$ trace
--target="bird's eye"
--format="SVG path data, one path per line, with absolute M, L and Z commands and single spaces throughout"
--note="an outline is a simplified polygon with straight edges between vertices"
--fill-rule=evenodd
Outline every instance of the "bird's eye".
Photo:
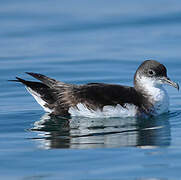
M 153 76 L 151 75 L 155 75 L 155 72 L 153 70 L 150 70 L 148 71 L 149 75 Z

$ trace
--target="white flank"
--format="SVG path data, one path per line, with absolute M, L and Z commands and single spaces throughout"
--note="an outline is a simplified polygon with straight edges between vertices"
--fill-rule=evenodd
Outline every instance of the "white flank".
M 46 105 L 46 103 L 41 97 L 41 95 L 31 89 L 32 88 L 27 87 L 26 88 L 28 91 L 35 99 L 41 106 L 42 108 L 43 106 L 43 109 L 47 112 L 51 113 L 53 111 L 44 105 Z
M 118 117 L 135 117 L 137 113 L 137 107 L 134 105 L 130 104 L 126 104 L 124 109 L 120 104 L 119 106 L 119 104 L 114 107 L 115 106 L 105 106 L 104 105 L 103 110 L 98 109 L 96 110 L 91 110 L 87 108 L 84 104 L 80 103 L 78 103 L 76 108 L 74 107 L 69 108 L 69 112 L 71 115 L 72 116 L 78 116 L 94 118 L 101 118 Z

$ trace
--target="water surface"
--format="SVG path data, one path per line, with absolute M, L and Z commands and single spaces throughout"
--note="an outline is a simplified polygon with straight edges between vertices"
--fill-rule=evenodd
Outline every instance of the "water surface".
M 160 0 L 153 2 L 148 2 L 142 0 L 130 1 L 85 0 L 55 1 L 46 0 L 46 1 L 1 0 L 0 13 L 0 104 L 0 179 L 37 180 L 41 179 L 56 180 L 61 179 L 76 180 L 95 180 L 99 179 L 108 180 L 116 179 L 133 180 L 180 180 L 181 136 L 181 122 L 180 93 L 173 88 L 166 87 L 170 97 L 170 113 L 146 120 L 141 120 L 133 118 L 89 118 L 73 117 L 68 119 L 52 117 L 44 113 L 42 109 L 20 84 L 7 82 L 8 79 L 12 79 L 16 76 L 33 80 L 23 72 L 38 72 L 65 82 L 78 84 L 94 82 L 115 83 L 119 84 L 132 85 L 134 72 L 141 62 L 146 59 L 157 59 L 167 66 L 169 77 L 180 84 L 181 80 L 180 72 L 181 62 L 181 55 L 180 51 L 181 43 L 181 4 L 179 0 L 170 1 L 166 0 Z

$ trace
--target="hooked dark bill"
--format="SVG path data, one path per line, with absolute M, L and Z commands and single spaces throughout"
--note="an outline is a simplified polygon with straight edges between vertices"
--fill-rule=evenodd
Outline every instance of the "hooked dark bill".
M 166 77 L 162 77 L 161 79 L 163 83 L 167 84 L 174 87 L 179 91 L 179 84 L 171 80 L 170 78 Z

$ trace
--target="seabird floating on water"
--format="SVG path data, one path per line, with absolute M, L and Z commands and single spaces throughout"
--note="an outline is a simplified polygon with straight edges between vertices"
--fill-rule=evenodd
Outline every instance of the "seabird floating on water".
M 171 80 L 167 77 L 167 70 L 165 66 L 156 61 L 152 60 L 146 60 L 139 66 L 134 76 L 134 87 L 125 86 L 121 85 L 100 83 L 90 83 L 82 85 L 67 84 L 37 73 L 28 72 L 26 73 L 41 81 L 39 82 L 27 81 L 18 77 L 14 81 L 20 82 L 24 84 L 29 92 L 44 109 L 47 112 L 51 113 L 55 115 L 65 116 L 69 115 L 76 116 L 99 117 L 115 117 L 138 116 L 153 116 L 161 114 L 168 111 L 169 105 L 169 98 L 166 91 L 161 85 L 166 84 L 173 86 L 179 90 L 179 85 Z

